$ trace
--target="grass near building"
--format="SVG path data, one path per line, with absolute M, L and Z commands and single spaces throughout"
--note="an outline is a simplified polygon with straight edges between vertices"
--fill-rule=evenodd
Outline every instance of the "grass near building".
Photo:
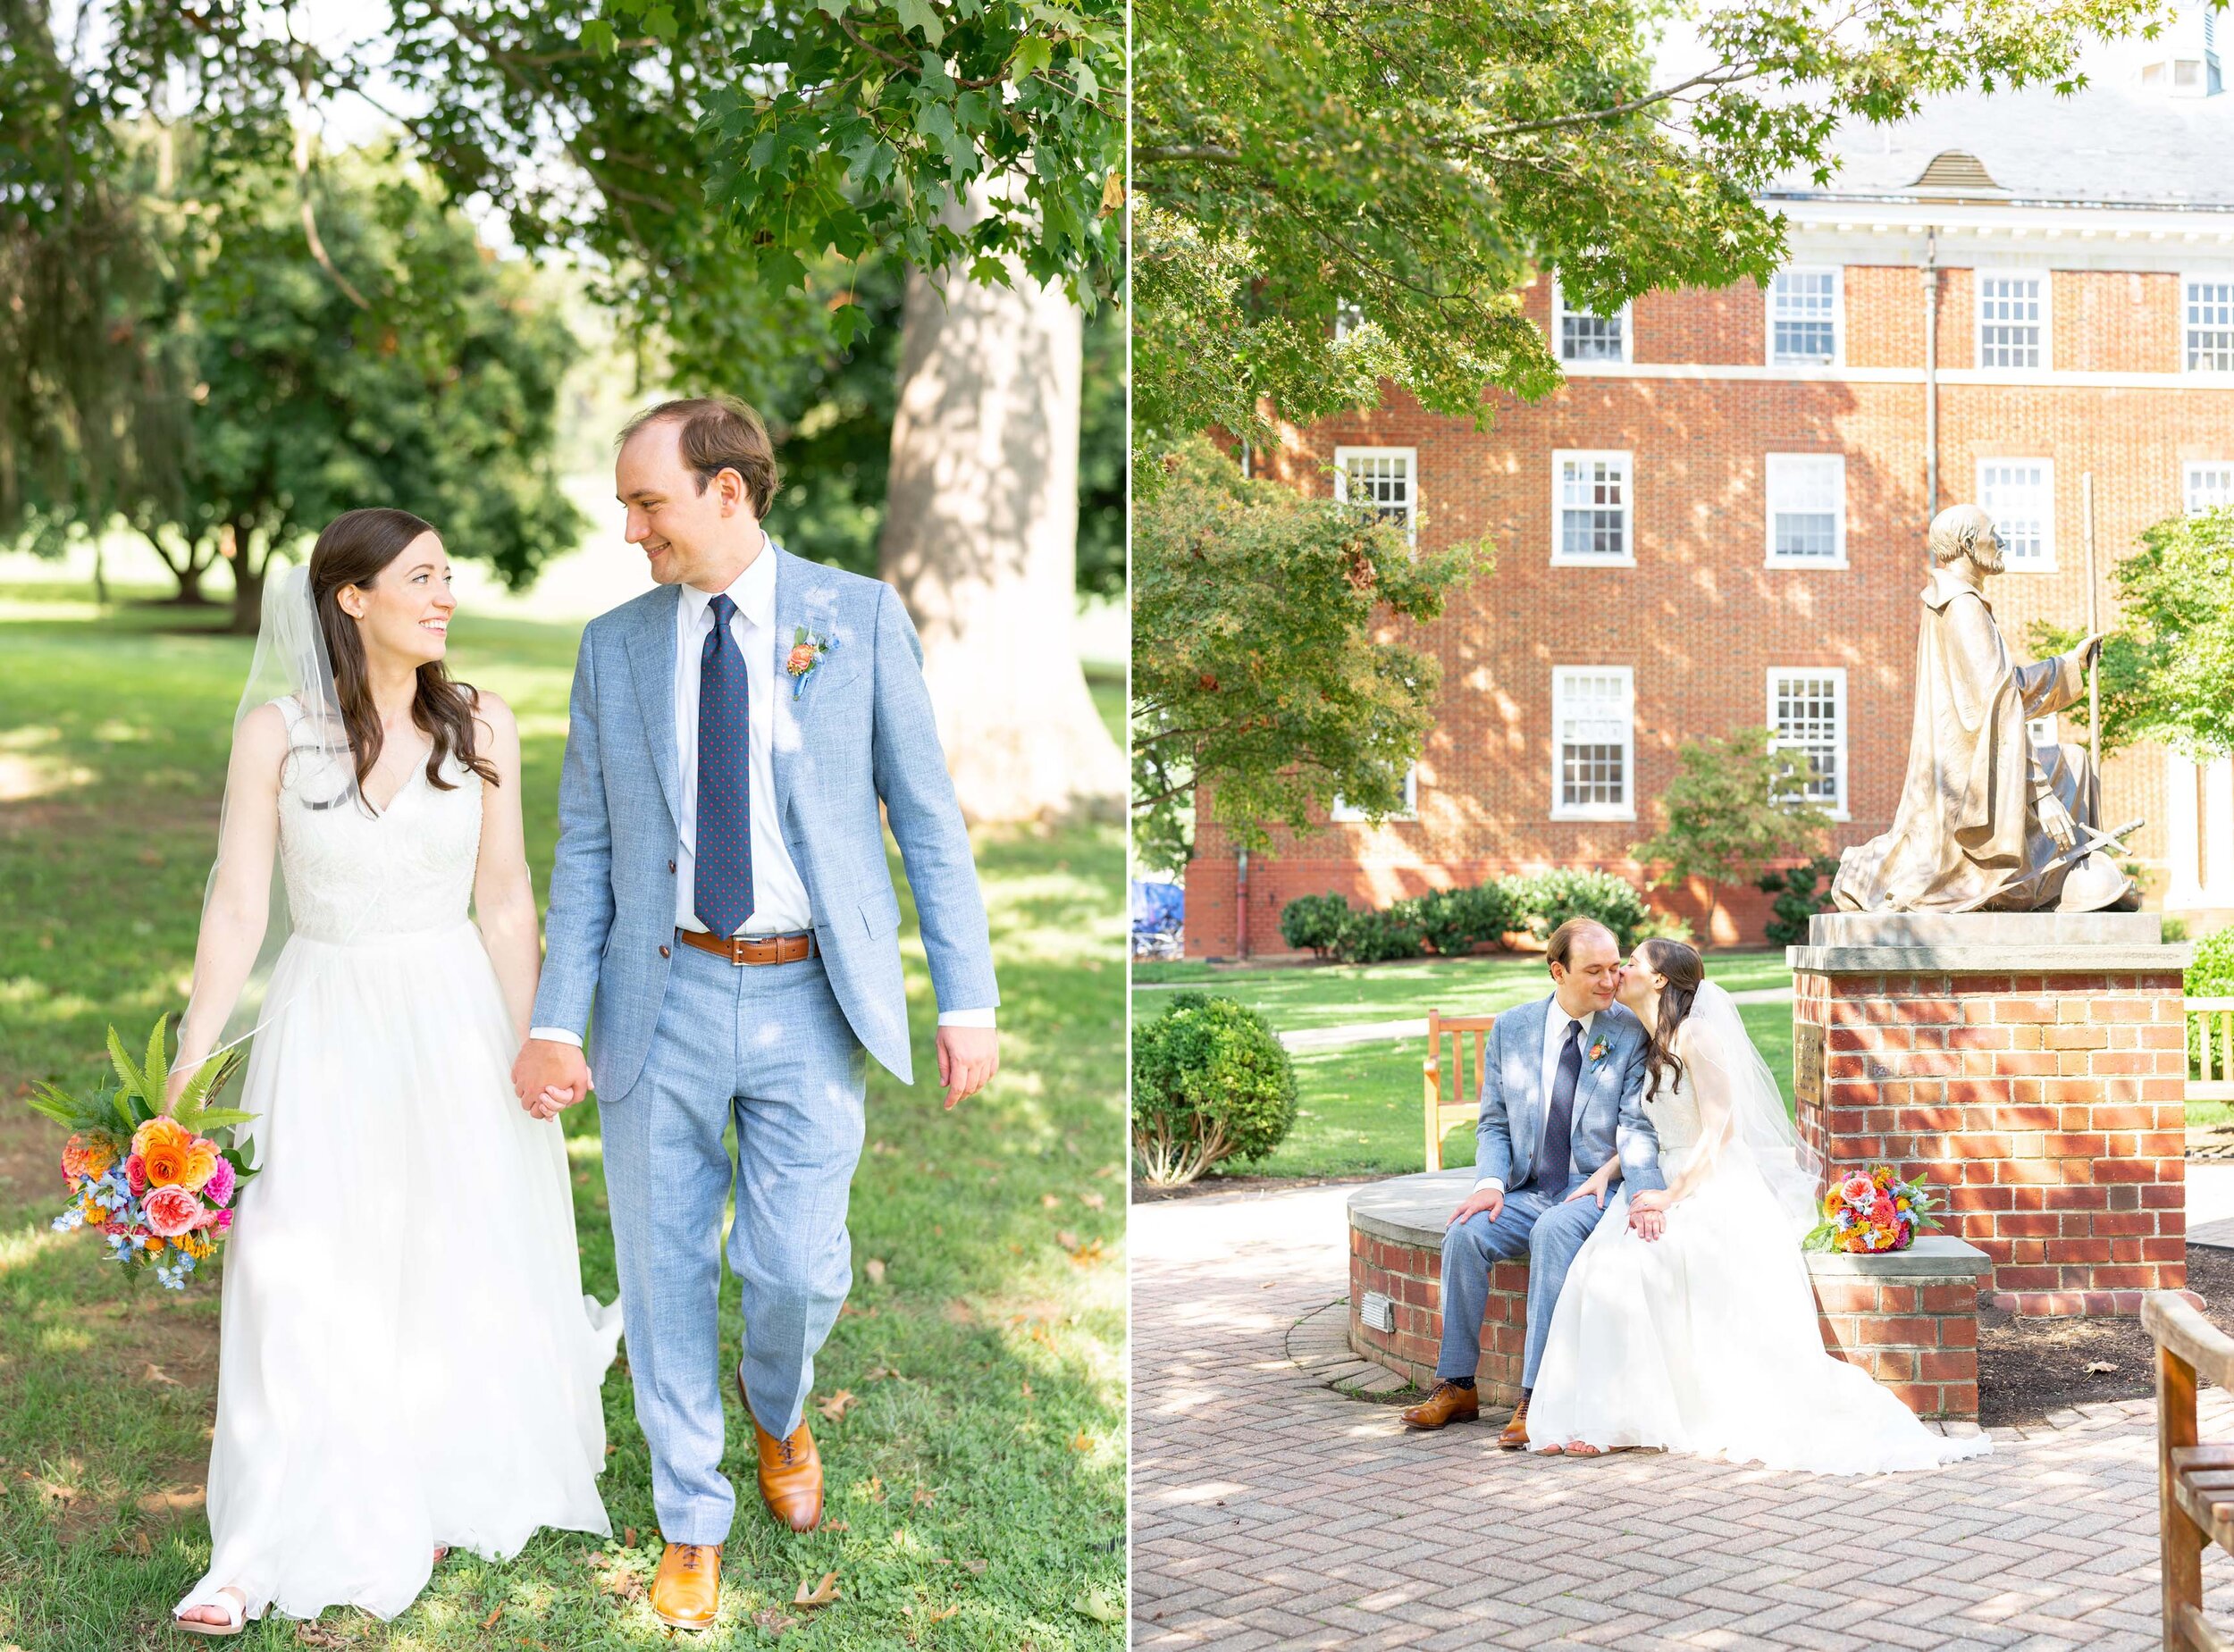
M 928 1077 L 911 1091 L 871 1068 L 868 1138 L 852 1211 L 857 1290 L 818 1367 L 818 1398 L 854 1396 L 840 1420 L 814 1419 L 829 1476 L 829 1524 L 804 1539 L 777 1530 L 752 1494 L 750 1422 L 732 1405 L 728 1467 L 743 1487 L 714 1647 L 764 1647 L 785 1620 L 785 1648 L 1113 1648 L 1121 1644 L 1124 1517 L 1121 833 L 1093 827 L 977 835 L 1003 988 L 1004 1075 L 988 1094 L 946 1115 Z M 139 1031 L 182 1001 L 214 829 L 231 713 L 248 657 L 245 641 L 184 632 L 176 609 L 96 609 L 87 591 L 0 589 L 0 1647 L 60 1652 L 176 1647 L 166 1612 L 208 1560 L 201 1487 L 214 1391 L 218 1294 L 207 1285 L 177 1296 L 101 1262 L 87 1237 L 52 1235 L 61 1135 L 21 1103 L 32 1078 L 88 1085 L 99 1072 L 104 1025 Z M 239 1645 L 424 1648 L 668 1647 L 673 1640 L 642 1599 L 659 1553 L 645 1453 L 623 1369 L 605 1380 L 611 1540 L 545 1532 L 508 1566 L 454 1556 L 416 1606 L 391 1624 L 335 1611 L 310 1631 L 274 1619 L 252 1626 Z M 452 633 L 458 675 L 501 692 L 521 714 L 529 857 L 548 876 L 575 628 L 465 616 Z M 594 1112 L 567 1114 L 586 1288 L 609 1300 L 616 1288 Z M 910 910 L 903 935 L 917 1048 L 926 1069 L 935 1010 Z M 837 1573 L 835 1605 L 793 1606 L 827 1572 Z M 724 1339 L 733 1354 L 740 1333 L 734 1286 L 725 1285 Z M 1121 695 L 1106 683 L 1096 691 L 1113 725 Z

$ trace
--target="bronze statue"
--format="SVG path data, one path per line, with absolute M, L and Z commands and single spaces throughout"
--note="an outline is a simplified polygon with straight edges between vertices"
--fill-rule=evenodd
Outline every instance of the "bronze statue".
M 2070 653 L 2023 667 L 2011 662 L 1983 587 L 2004 566 L 1991 520 L 1978 506 L 1961 503 L 1939 513 L 1928 532 L 1934 570 L 1925 591 L 1916 669 L 1916 714 L 1906 778 L 1894 825 L 1881 836 L 1844 851 L 1832 893 L 1837 907 L 1847 910 L 1933 912 L 2132 910 L 2138 894 L 2117 864 L 2120 838 L 2138 821 L 2105 834 L 2100 825 L 2099 779 L 2083 748 L 2032 744 L 2026 722 L 2070 706 L 2086 693 L 2085 674 L 2102 642 L 2093 634 Z

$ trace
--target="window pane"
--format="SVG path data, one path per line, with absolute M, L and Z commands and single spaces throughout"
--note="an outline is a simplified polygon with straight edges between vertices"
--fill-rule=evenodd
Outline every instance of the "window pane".
M 1347 497 L 1350 503 L 1372 507 L 1377 516 L 1409 529 L 1412 497 L 1409 456 L 1401 455 L 1349 456 L 1344 462 L 1348 478 Z
M 2234 372 L 2234 281 L 2190 281 L 2186 284 L 2186 365 L 2189 371 Z
M 1781 272 L 1773 278 L 1771 291 L 1772 331 L 1772 358 L 1778 363 L 1829 363 L 1835 356 L 1836 294 L 1835 273 L 1826 271 Z
M 1771 516 L 1771 556 L 1779 560 L 1836 560 L 1839 554 L 1838 532 L 1843 512 L 1843 465 L 1838 456 L 1772 455 L 1767 457 L 1767 477 Z
M 1559 556 L 1588 559 L 1619 559 L 1626 555 L 1627 462 L 1617 457 L 1563 458 L 1560 463 Z
M 2037 277 L 1983 277 L 1979 278 L 1981 366 L 2037 369 L 2041 364 L 2041 280 Z
M 2045 565 L 2049 561 L 2051 498 L 2046 465 L 2038 461 L 1986 463 L 1980 467 L 1980 504 L 1992 517 L 2005 562 L 2010 566 Z
M 2186 471 L 2185 507 L 2189 514 L 2234 505 L 2234 464 L 2190 464 Z
M 1839 800 L 1839 768 L 1843 735 L 1839 709 L 1839 685 L 1836 677 L 1794 675 L 1778 676 L 1774 682 L 1775 745 L 1793 751 L 1805 760 L 1809 773 L 1801 792 L 1807 801 L 1835 809 Z
M 1627 679 L 1617 673 L 1566 671 L 1555 675 L 1555 717 L 1559 751 L 1559 807 L 1566 809 L 1620 809 L 1627 807 L 1626 756 L 1630 711 Z

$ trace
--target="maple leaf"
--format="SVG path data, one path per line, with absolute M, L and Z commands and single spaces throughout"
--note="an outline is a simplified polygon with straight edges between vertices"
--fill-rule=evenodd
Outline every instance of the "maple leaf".
M 857 1397 L 848 1389 L 842 1389 L 816 1403 L 816 1410 L 829 1421 L 835 1423 L 841 1421 L 848 1409 L 857 1402 Z
M 805 1580 L 801 1580 L 792 1605 L 795 1606 L 810 1607 L 831 1604 L 839 1598 L 836 1571 L 825 1572 L 819 1584 L 810 1590 Z
M 765 1607 L 752 1614 L 752 1621 L 773 1638 L 780 1639 L 785 1632 L 798 1626 L 799 1620 L 785 1614 L 774 1607 Z

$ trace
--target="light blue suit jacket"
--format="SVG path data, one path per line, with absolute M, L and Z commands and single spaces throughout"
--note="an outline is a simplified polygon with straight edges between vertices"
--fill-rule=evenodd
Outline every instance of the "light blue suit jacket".
M 901 916 L 885 852 L 879 801 L 905 864 L 939 1008 L 942 1011 L 997 1005 L 986 910 L 920 667 L 920 645 L 900 598 L 888 585 L 794 557 L 768 541 L 776 559 L 773 779 L 784 840 L 810 897 L 823 963 L 838 1002 L 861 1045 L 905 1083 L 912 1077 L 898 932 Z M 573 684 L 543 969 L 533 1022 L 588 1031 L 592 1076 L 600 1096 L 617 1102 L 634 1086 L 645 1061 L 666 986 L 675 927 L 679 827 L 674 691 L 679 589 L 652 591 L 592 621 L 584 632 Z M 783 664 L 800 625 L 833 643 L 794 695 Z
M 1656 1133 L 1642 1107 L 1647 1037 L 1641 1021 L 1617 1003 L 1596 1015 L 1572 1106 L 1569 1133 L 1576 1174 L 1587 1178 L 1617 1152 L 1621 1161 L 1620 1180 L 1633 1189 L 1664 1187 Z M 1547 1103 L 1542 1078 L 1543 1043 L 1551 999 L 1548 997 L 1499 1015 L 1492 1030 L 1481 1094 L 1475 1177 L 1501 1181 L 1508 1192 L 1533 1183 Z M 1608 1048 L 1594 1063 L 1587 1052 L 1602 1036 Z

